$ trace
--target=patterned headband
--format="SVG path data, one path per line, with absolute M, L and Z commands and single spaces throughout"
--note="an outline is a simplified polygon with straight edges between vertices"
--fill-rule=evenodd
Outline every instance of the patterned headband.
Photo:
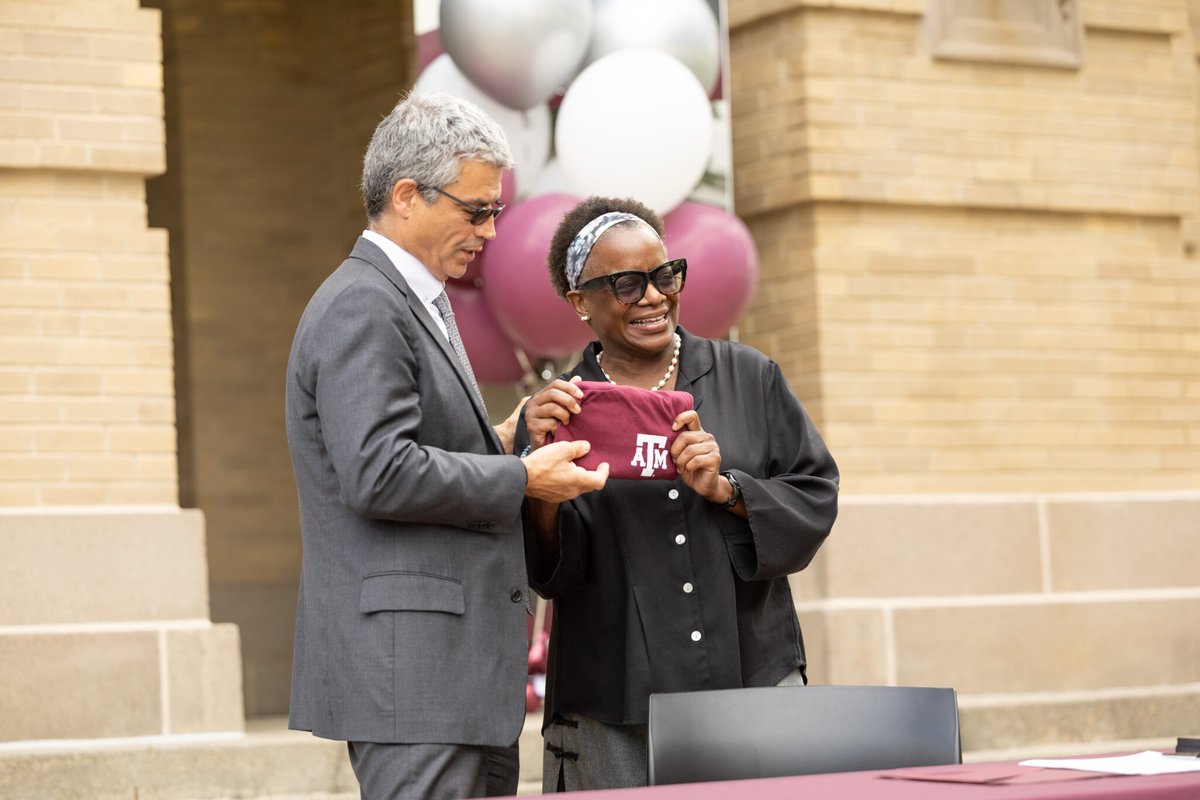
M 609 212 L 599 216 L 588 223 L 574 238 L 568 248 L 566 258 L 566 275 L 569 287 L 575 290 L 584 265 L 596 241 L 611 227 L 622 222 L 638 222 L 644 225 L 658 236 L 657 231 L 644 220 L 636 215 L 623 212 Z

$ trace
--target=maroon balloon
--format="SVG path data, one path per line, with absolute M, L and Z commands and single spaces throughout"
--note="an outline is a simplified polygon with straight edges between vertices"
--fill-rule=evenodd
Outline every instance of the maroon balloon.
M 664 243 L 670 258 L 687 258 L 688 268 L 685 288 L 680 300 L 680 322 L 688 331 L 707 337 L 725 336 L 747 308 L 757 280 L 758 258 L 753 238 L 744 223 L 736 216 L 714 206 L 693 202 L 684 202 L 664 217 Z
M 713 101 L 721 100 L 723 96 L 724 72 L 724 68 L 722 64 L 718 64 L 718 76 L 708 98 Z
M 417 66 L 417 73 L 420 74 L 430 62 L 445 52 L 438 28 L 416 36 Z
M 546 258 L 554 231 L 566 212 L 581 202 L 581 198 L 569 194 L 550 193 L 536 196 L 514 205 L 497 218 L 497 238 L 487 244 L 486 275 L 482 289 L 485 301 L 504 331 L 528 354 L 556 359 L 574 353 L 592 338 L 591 330 L 580 320 L 565 299 L 558 297 L 551 283 L 546 264 Z
M 477 380 L 482 384 L 500 384 L 516 382 L 524 376 L 524 370 L 517 358 L 512 343 L 500 327 L 487 307 L 479 290 L 448 282 L 446 291 L 451 303 L 458 328 Z

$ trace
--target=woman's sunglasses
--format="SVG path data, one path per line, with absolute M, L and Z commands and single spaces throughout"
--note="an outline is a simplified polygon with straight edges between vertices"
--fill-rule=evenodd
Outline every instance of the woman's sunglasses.
M 494 218 L 498 217 L 505 207 L 503 203 L 497 203 L 491 207 L 480 207 L 466 202 L 444 191 L 440 188 L 418 184 L 416 189 L 423 191 L 430 189 L 440 194 L 466 209 L 469 213 L 468 221 L 473 227 L 483 224 L 489 217 Z
M 671 260 L 649 271 L 630 270 L 590 279 L 578 285 L 577 290 L 584 291 L 606 289 L 613 292 L 616 300 L 624 304 L 632 304 L 640 302 L 651 282 L 662 295 L 675 295 L 683 289 L 686 275 L 687 263 L 685 258 Z

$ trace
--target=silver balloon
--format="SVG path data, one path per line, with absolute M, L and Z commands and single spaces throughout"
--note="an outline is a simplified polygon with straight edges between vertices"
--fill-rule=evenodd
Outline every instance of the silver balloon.
M 445 49 L 459 69 L 471 82 L 500 103 L 516 110 L 527 110 L 550 99 L 578 70 L 587 51 L 593 28 L 593 7 L 589 0 L 440 0 L 440 36 Z
M 595 10 L 594 31 L 585 66 L 612 52 L 628 49 L 645 48 L 658 50 L 676 58 L 691 70 L 705 90 L 711 94 L 719 75 L 720 59 L 720 37 L 716 16 L 706 0 L 594 0 Z

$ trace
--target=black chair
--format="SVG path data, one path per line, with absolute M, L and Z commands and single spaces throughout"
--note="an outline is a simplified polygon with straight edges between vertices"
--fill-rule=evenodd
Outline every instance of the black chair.
M 654 785 L 962 763 L 956 692 L 950 688 L 867 686 L 791 686 L 661 694 L 652 694 L 649 706 L 649 784 Z

